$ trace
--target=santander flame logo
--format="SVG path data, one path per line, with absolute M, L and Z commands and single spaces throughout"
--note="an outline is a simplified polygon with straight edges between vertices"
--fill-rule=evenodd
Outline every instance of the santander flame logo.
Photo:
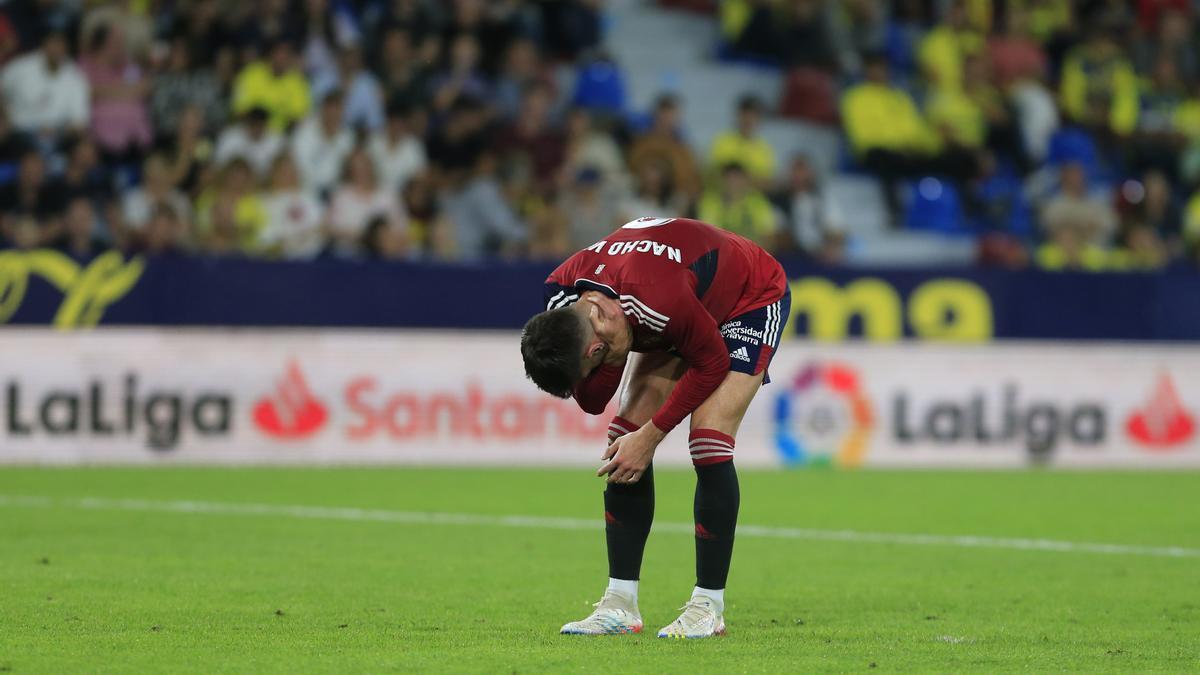
M 1155 450 L 1168 450 L 1187 442 L 1195 435 L 1195 419 L 1183 406 L 1170 376 L 1164 373 L 1160 378 L 1150 399 L 1140 409 L 1135 409 L 1128 419 L 1126 425 L 1127 433 L 1139 444 Z
M 253 417 L 256 425 L 264 434 L 281 439 L 300 439 L 314 434 L 323 427 L 329 416 L 325 405 L 313 395 L 297 363 L 291 360 L 284 375 L 278 382 L 275 391 L 261 399 L 253 408 Z

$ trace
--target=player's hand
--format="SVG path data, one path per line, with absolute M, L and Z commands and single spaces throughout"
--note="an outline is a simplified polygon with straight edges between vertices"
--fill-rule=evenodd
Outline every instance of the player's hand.
M 619 438 L 610 445 L 602 456 L 602 460 L 610 460 L 597 472 L 597 476 L 608 476 L 607 482 L 612 483 L 630 484 L 635 483 L 640 479 L 651 462 L 655 451 L 665 434 L 650 422 L 638 430 Z

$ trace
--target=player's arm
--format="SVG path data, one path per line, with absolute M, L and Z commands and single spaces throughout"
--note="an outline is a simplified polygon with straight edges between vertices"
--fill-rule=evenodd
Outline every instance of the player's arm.
M 689 301 L 676 311 L 679 316 L 672 316 L 663 334 L 670 339 L 689 367 L 672 391 L 667 400 L 651 420 L 654 426 L 665 435 L 708 399 L 722 383 L 729 371 L 729 356 L 717 324 L 690 291 L 685 296 Z
M 630 483 L 639 480 L 652 459 L 655 449 L 667 433 L 708 399 L 722 383 L 729 370 L 729 357 L 717 324 L 702 306 L 689 287 L 668 293 L 658 288 L 656 295 L 664 300 L 665 311 L 654 310 L 652 306 L 641 303 L 641 311 L 648 313 L 647 324 L 657 319 L 665 337 L 670 339 L 689 367 L 677 384 L 668 399 L 649 422 L 636 431 L 620 438 L 609 447 L 603 458 L 610 461 L 598 471 L 596 475 L 608 475 L 609 482 Z

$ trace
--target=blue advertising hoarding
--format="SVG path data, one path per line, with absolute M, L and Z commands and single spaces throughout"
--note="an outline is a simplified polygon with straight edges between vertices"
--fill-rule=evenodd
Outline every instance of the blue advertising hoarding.
M 541 307 L 542 282 L 554 265 L 549 263 L 434 264 L 430 263 L 323 261 L 298 263 L 182 257 L 125 257 L 115 251 L 81 262 L 53 250 L 0 251 L 0 323 L 78 328 L 98 325 L 518 328 Z M 821 269 L 785 260 L 792 283 L 794 319 L 786 332 L 829 341 L 858 337 L 883 342 L 906 338 L 966 342 L 995 339 L 1200 340 L 1200 275 L 1187 270 L 1110 274 L 954 269 Z

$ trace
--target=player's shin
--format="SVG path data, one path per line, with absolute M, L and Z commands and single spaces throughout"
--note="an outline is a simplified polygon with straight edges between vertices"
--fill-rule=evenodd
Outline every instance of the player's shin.
M 604 494 L 606 533 L 610 579 L 638 581 L 646 541 L 652 524 L 655 507 L 653 465 L 647 467 L 639 482 L 629 484 L 608 483 Z M 640 427 L 617 416 L 611 423 L 609 432 L 610 442 L 627 433 L 631 433 Z
M 697 477 L 694 507 L 696 550 L 697 593 L 711 597 L 718 606 L 718 615 L 723 609 L 723 592 L 729 572 L 740 500 L 739 484 L 733 461 L 734 438 L 711 429 L 694 429 L 689 443 Z

